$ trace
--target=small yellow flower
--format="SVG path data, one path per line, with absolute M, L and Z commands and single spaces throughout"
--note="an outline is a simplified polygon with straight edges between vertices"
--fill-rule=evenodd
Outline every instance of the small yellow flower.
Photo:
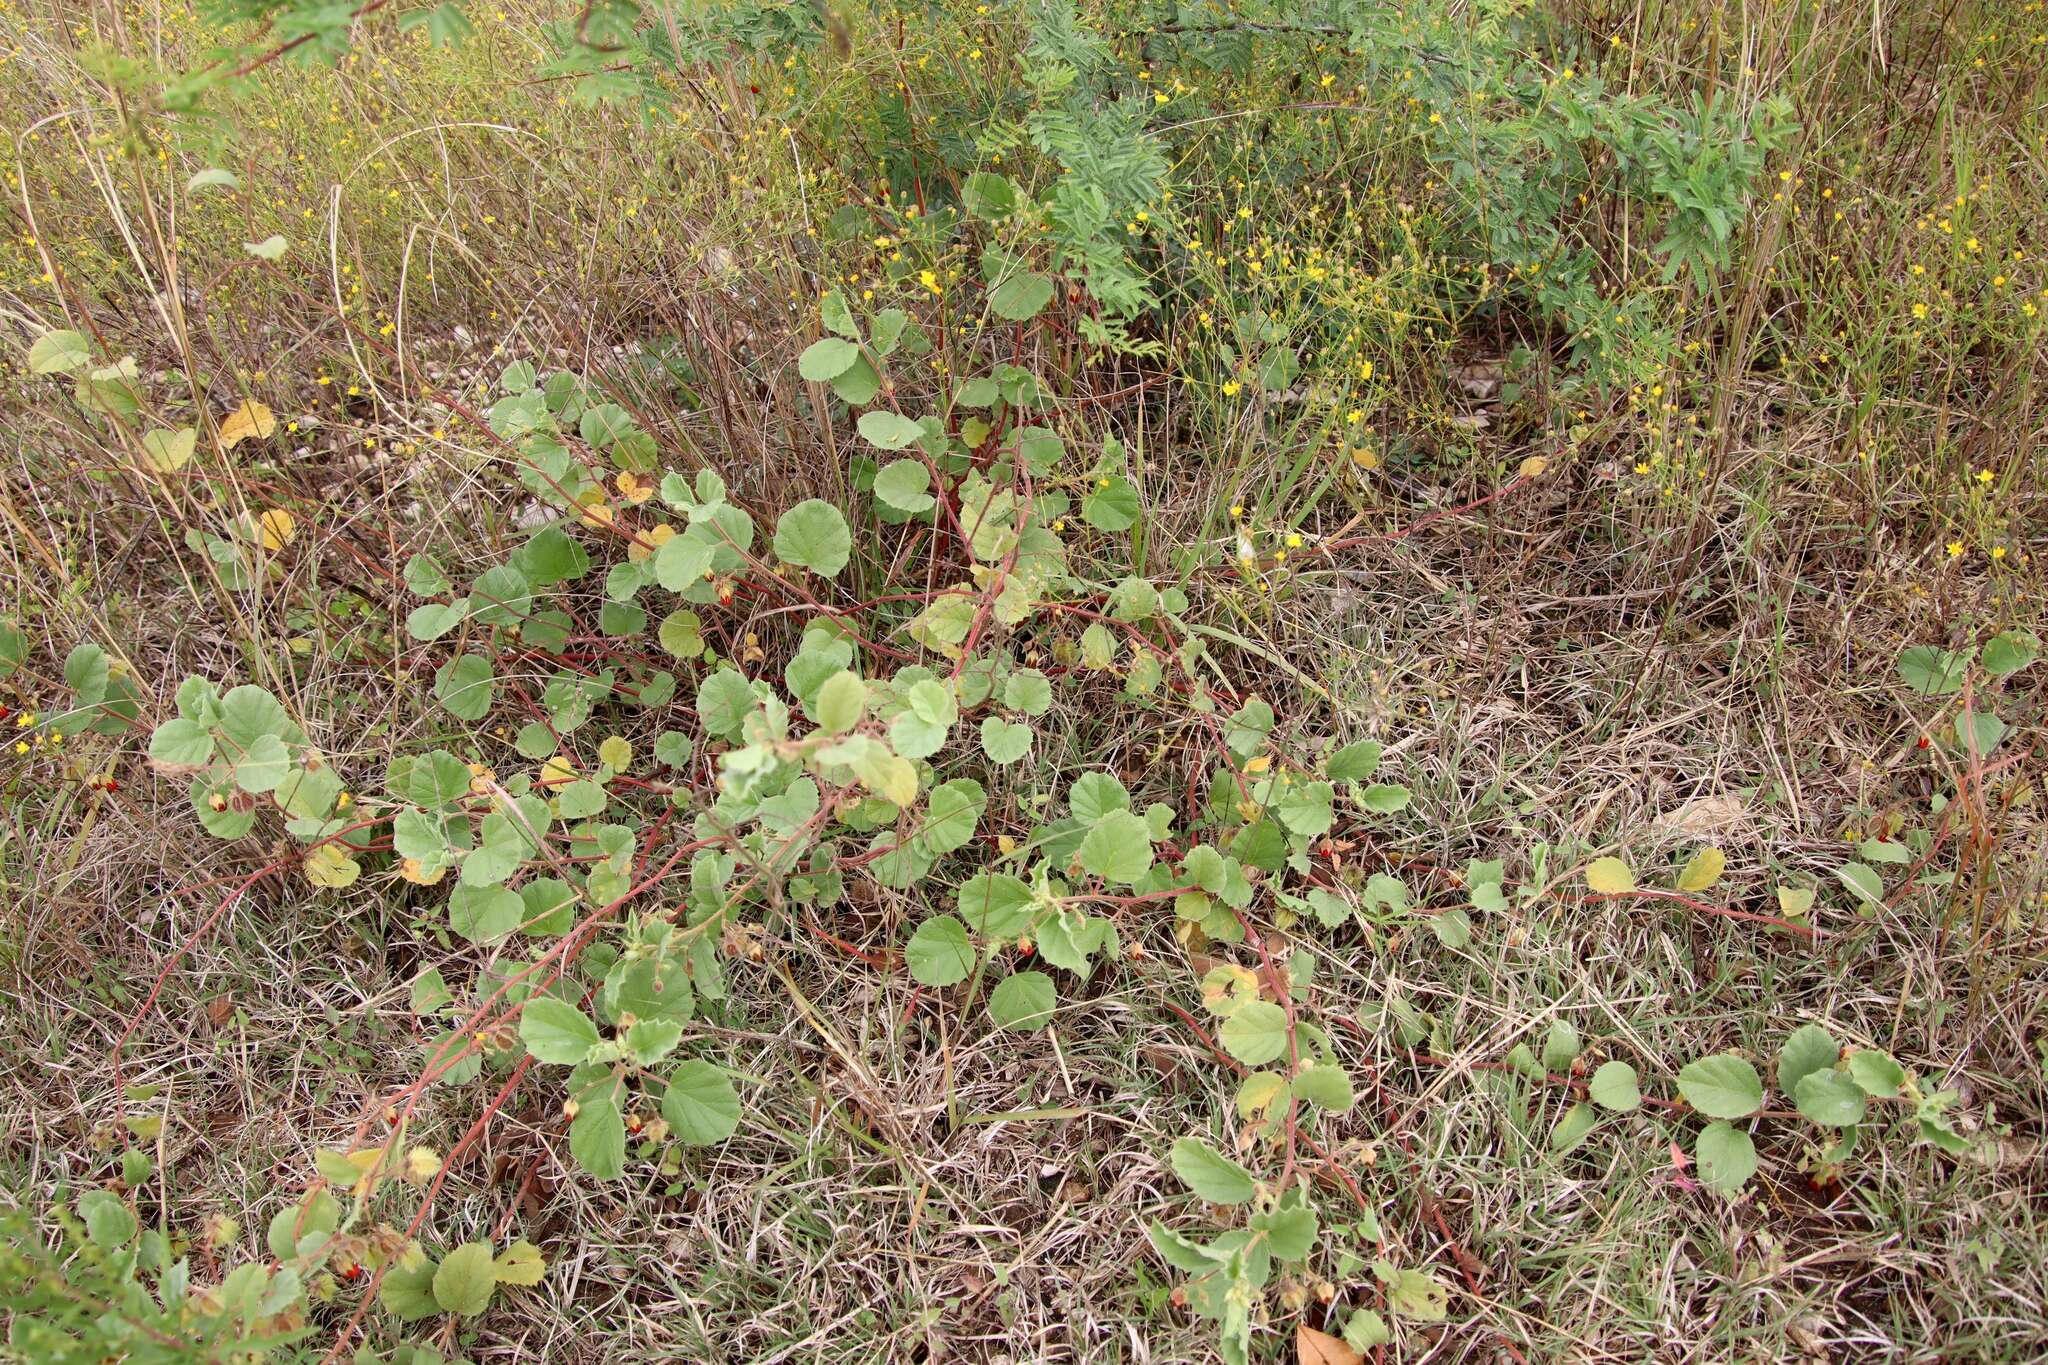
M 1234 380 L 1225 382 L 1222 386 L 1222 392 L 1227 397 L 1235 396 L 1240 390 L 1241 386 L 1237 381 Z
M 1233 504 L 1229 509 L 1229 515 L 1233 518 L 1238 518 L 1242 517 L 1244 510 L 1241 504 Z
M 1959 541 L 1950 541 L 1946 547 L 1946 553 L 1951 559 L 1961 557 L 1965 552 L 1965 545 Z
M 2007 550 L 2005 546 L 1996 546 L 1991 551 L 1991 557 L 1995 560 L 2001 560 L 2006 557 Z
M 1995 477 L 1994 471 L 1988 468 L 1979 471 L 1976 477 L 1978 482 L 1983 485 L 1989 485 L 1994 481 Z
M 1285 537 L 1285 545 L 1289 548 L 1299 548 L 1303 543 L 1303 537 L 1297 533 L 1291 533 Z

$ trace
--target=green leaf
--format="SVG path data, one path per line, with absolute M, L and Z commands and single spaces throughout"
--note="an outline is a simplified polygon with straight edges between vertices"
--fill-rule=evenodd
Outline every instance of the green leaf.
M 173 718 L 157 728 L 152 737 L 148 753 L 152 762 L 175 767 L 201 767 L 212 761 L 215 745 L 211 733 L 205 726 L 183 718 Z
M 246 792 L 261 793 L 272 791 L 285 780 L 289 769 L 290 756 L 282 740 L 274 735 L 265 734 L 257 737 L 234 764 L 235 783 Z
M 1811 1071 L 1801 1078 L 1791 1095 L 1801 1114 L 1816 1124 L 1839 1128 L 1853 1126 L 1863 1119 L 1868 1103 L 1865 1092 L 1851 1076 L 1832 1069 Z
M 1209 1144 L 1193 1137 L 1183 1137 L 1175 1141 L 1170 1151 L 1170 1162 L 1177 1177 L 1198 1197 L 1210 1203 L 1232 1205 L 1247 1201 L 1254 1195 L 1256 1188 L 1249 1171 L 1234 1161 L 1224 1156 Z
M 1252 1230 L 1266 1234 L 1270 1253 L 1280 1260 L 1297 1261 L 1305 1258 L 1314 1247 L 1318 1228 L 1318 1218 L 1313 1208 L 1289 1205 L 1254 1215 L 1251 1221 Z
M 247 254 L 262 260 L 274 262 L 282 257 L 288 248 L 287 238 L 280 234 L 273 234 L 258 242 L 244 244 L 244 249 Z
M 635 1064 L 645 1067 L 653 1065 L 674 1050 L 681 1040 L 682 1023 L 674 1019 L 636 1019 L 623 1037 L 627 1054 Z
M 1089 828 L 1077 852 L 1083 869 L 1110 882 L 1125 884 L 1135 883 L 1149 871 L 1154 862 L 1149 828 L 1143 819 L 1127 811 L 1109 811 Z
M 1568 1020 L 1560 1018 L 1553 1021 L 1547 1033 L 1541 1055 L 1542 1066 L 1549 1072 L 1565 1072 L 1583 1049 L 1580 1036 L 1574 1025 Z
M 1898 1062 L 1886 1053 L 1872 1049 L 1862 1049 L 1851 1054 L 1847 1060 L 1848 1074 L 1863 1091 L 1872 1098 L 1890 1098 L 1898 1095 L 1906 1082 L 1906 1072 Z
M 967 212 L 978 218 L 990 221 L 997 221 L 1008 216 L 1015 210 L 1017 199 L 1015 188 L 1004 176 L 993 172 L 983 171 L 969 175 L 962 183 L 962 203 Z
M 935 855 L 951 852 L 965 845 L 972 837 L 980 816 L 987 803 L 986 793 L 980 784 L 972 779 L 957 778 L 935 787 L 928 795 L 926 817 L 917 834 L 927 851 Z
M 1994 637 L 1984 645 L 1982 662 L 1986 670 L 1994 676 L 2004 677 L 2028 667 L 2040 654 L 2040 640 L 2030 633 L 2009 629 Z
M 1252 697 L 1227 719 L 1224 729 L 1224 741 L 1229 750 L 1241 759 L 1248 759 L 1262 747 L 1275 722 L 1275 715 L 1270 705 L 1260 698 Z
M 1049 304 L 1054 294 L 1054 283 L 1049 277 L 1032 272 L 1024 272 L 1010 277 L 992 291 L 989 297 L 990 308 L 1000 318 L 1013 322 L 1022 322 L 1035 316 Z
M 1281 1005 L 1262 1000 L 1252 1000 L 1242 1005 L 1224 1021 L 1219 1034 L 1223 1047 L 1237 1060 L 1251 1066 L 1258 1066 L 1277 1059 L 1287 1052 L 1287 1014 Z
M 1318 1063 L 1304 1066 L 1295 1076 L 1292 1082 L 1293 1093 L 1302 1100 L 1332 1112 L 1344 1112 L 1349 1110 L 1355 1099 L 1352 1083 L 1348 1074 L 1342 1067 L 1333 1063 Z
M 698 1059 L 684 1062 L 670 1075 L 662 1106 L 662 1116 L 679 1139 L 689 1145 L 708 1146 L 725 1140 L 738 1128 L 742 1105 L 729 1077 L 723 1069 Z
M 406 1269 L 402 1264 L 394 1264 L 387 1268 L 379 1293 L 379 1301 L 385 1310 L 404 1321 L 413 1321 L 437 1315 L 443 1311 L 433 1293 L 432 1285 L 439 1266 L 428 1259 L 415 1269 Z
M 1695 1145 L 1695 1155 L 1703 1183 L 1719 1192 L 1731 1194 L 1740 1189 L 1757 1170 L 1758 1160 L 1754 1145 L 1748 1133 L 1724 1121 L 1711 1124 L 1701 1131 Z
M 521 1014 L 520 1036 L 530 1054 L 546 1064 L 579 1065 L 601 1038 L 595 1024 L 575 1005 L 551 996 L 541 996 L 527 1002 Z
M 448 661 L 435 673 L 434 695 L 448 711 L 459 719 L 474 722 L 489 712 L 495 694 L 494 672 L 490 660 L 482 655 L 464 654 Z
M 1807 1075 L 1835 1067 L 1839 1057 L 1839 1046 L 1826 1029 L 1814 1024 L 1805 1024 L 1789 1035 L 1779 1054 L 1776 1071 L 1777 1088 L 1787 1096 L 1795 1096 L 1800 1082 Z
M 1632 871 L 1626 862 L 1617 857 L 1602 857 L 1588 865 L 1584 874 L 1589 887 L 1596 893 L 1606 895 L 1619 895 L 1635 891 L 1637 884 Z
M 924 921 L 912 936 L 905 948 L 905 959 L 913 978 L 925 986 L 946 987 L 966 979 L 973 969 L 976 954 L 964 927 L 952 915 L 940 915 Z
M 1699 1112 L 1711 1118 L 1732 1119 L 1750 1116 L 1763 1106 L 1763 1087 L 1757 1072 L 1748 1060 L 1732 1054 L 1721 1054 L 1688 1063 L 1679 1073 L 1678 1086 L 1681 1096 Z
M 995 716 L 984 717 L 980 731 L 982 750 L 991 761 L 999 765 L 1008 765 L 1021 759 L 1029 749 L 1032 739 L 1032 732 L 1029 726 Z
M 1876 871 L 1864 863 L 1852 861 L 1839 866 L 1836 870 L 1837 877 L 1844 886 L 1863 902 L 1878 908 L 1883 908 L 1884 898 L 1882 881 Z
M 448 910 L 450 928 L 473 943 L 489 943 L 503 938 L 518 929 L 524 917 L 524 902 L 520 894 L 501 886 L 458 885 L 450 895 Z M 569 1060 L 581 1061 L 581 1053 Z
M 1602 1064 L 1592 1075 L 1589 1085 L 1589 1097 L 1601 1107 L 1614 1112 L 1632 1112 L 1640 1107 L 1641 1099 L 1636 1071 L 1628 1064 L 1615 1059 Z
M 858 428 L 863 438 L 879 448 L 892 451 L 902 450 L 921 439 L 925 432 L 921 424 L 897 413 L 883 409 L 876 409 L 863 414 L 858 421 Z
M 1056 992 L 1052 979 L 1044 973 L 1036 971 L 1020 971 L 1006 978 L 993 989 L 988 1000 L 988 1009 L 991 1017 L 999 1027 L 1019 1031 L 1035 1031 L 1050 1022 L 1056 1003 Z
M 850 557 L 851 534 L 844 517 L 836 508 L 818 498 L 798 503 L 778 519 L 774 542 L 775 552 L 784 562 L 802 566 L 828 578 L 835 577 L 846 565 Z
M 936 500 L 928 490 L 930 483 L 930 472 L 922 462 L 912 459 L 899 459 L 888 464 L 877 472 L 873 485 L 874 495 L 888 506 L 904 513 L 915 514 L 929 510 L 936 505 Z
M 1049 709 L 1052 701 L 1052 688 L 1046 675 L 1035 668 L 1016 671 L 1006 680 L 1003 695 L 1004 704 L 1014 710 L 1033 716 L 1042 715 Z
M 601 1179 L 614 1179 L 624 1171 L 626 1136 L 623 1116 L 615 1100 L 604 1096 L 584 1102 L 571 1124 L 569 1136 L 572 1156 L 584 1170 Z
M 467 1317 L 477 1316 L 486 1309 L 495 1290 L 497 1280 L 490 1244 L 477 1241 L 462 1244 L 446 1256 L 432 1277 L 433 1297 L 442 1310 Z
M 1922 695 L 1945 695 L 1960 691 L 1975 650 L 1951 651 L 1923 645 L 1909 648 L 1902 652 L 1897 663 L 1897 670 L 1910 688 Z
M 707 675 L 699 686 L 696 703 L 699 719 L 709 734 L 731 741 L 738 741 L 746 718 L 758 703 L 755 693 L 744 677 L 734 669 L 724 668 Z
M 1409 788 L 1400 784 L 1374 784 L 1363 789 L 1358 798 L 1367 809 L 1379 814 L 1395 814 L 1405 809 L 1411 804 L 1412 794 Z
M 1332 754 L 1326 765 L 1325 774 L 1332 781 L 1363 781 L 1376 770 L 1383 752 L 1383 745 L 1374 741 L 1362 741 L 1345 746 Z
M 1598 1112 L 1590 1105 L 1576 1102 L 1568 1108 L 1553 1127 L 1549 1140 L 1550 1150 L 1555 1154 L 1565 1153 L 1579 1145 L 1598 1123 Z
M 961 885 L 955 904 L 960 917 L 975 933 L 991 938 L 1002 939 L 1015 937 L 1029 927 L 1036 902 L 1030 887 L 1020 879 L 1006 874 L 985 872 L 974 875 Z
M 1138 490 L 1129 480 L 1120 475 L 1113 475 L 1097 480 L 1083 497 L 1081 509 L 1083 519 L 1091 526 L 1107 532 L 1121 532 L 1136 524 L 1142 512 L 1142 504 Z
M 800 375 L 806 380 L 814 382 L 829 382 L 845 374 L 862 360 L 859 349 L 853 342 L 836 337 L 826 337 L 812 344 L 800 355 L 798 365 Z
M 55 330 L 44 335 L 31 345 L 27 357 L 28 368 L 32 374 L 41 375 L 72 372 L 91 361 L 91 347 L 84 335 L 72 330 Z
M 829 734 L 844 734 L 858 725 L 866 705 L 867 689 L 858 676 L 849 670 L 841 670 L 830 677 L 819 687 L 815 706 L 819 727 Z
M 106 1190 L 90 1190 L 77 1199 L 78 1214 L 85 1224 L 89 1238 L 99 1248 L 113 1249 L 125 1246 L 137 1234 L 138 1222 L 134 1213 L 118 1195 Z

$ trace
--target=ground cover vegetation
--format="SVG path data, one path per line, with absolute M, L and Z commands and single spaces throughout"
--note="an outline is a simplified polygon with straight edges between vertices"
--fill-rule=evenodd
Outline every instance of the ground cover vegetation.
M 979 4 L 0 3 L 6 192 L 0 873 L 1 1359 L 28 1361 L 1628 1361 L 2037 1360 L 2048 1347 L 2041 600 L 2048 18 L 2041 4 L 1883 7 L 1061 0 Z

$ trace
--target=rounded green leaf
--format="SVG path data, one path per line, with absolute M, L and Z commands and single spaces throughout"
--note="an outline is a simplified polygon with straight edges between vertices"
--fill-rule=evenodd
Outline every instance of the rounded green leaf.
M 1747 1117 L 1763 1106 L 1763 1087 L 1755 1068 L 1745 1059 L 1732 1054 L 1721 1054 L 1689 1063 L 1679 1072 L 1678 1085 L 1681 1096 L 1699 1112 L 1712 1118 L 1731 1119 Z
M 929 492 L 930 472 L 922 462 L 911 459 L 900 459 L 887 464 L 876 474 L 873 486 L 875 496 L 890 507 L 902 512 L 914 514 L 929 510 L 936 505 L 936 500 Z
M 924 921 L 912 936 L 905 950 L 905 959 L 913 978 L 923 985 L 934 987 L 950 986 L 964 980 L 972 971 L 976 954 L 964 927 L 952 915 L 940 915 Z
M 801 566 L 828 578 L 835 577 L 846 565 L 850 557 L 851 535 L 844 517 L 836 508 L 819 499 L 809 499 L 789 509 L 778 521 L 774 541 L 775 552 L 784 562 Z
M 799 357 L 798 366 L 800 375 L 806 380 L 817 382 L 828 382 L 845 374 L 861 360 L 859 348 L 850 341 L 835 337 L 826 337 L 812 344 Z
M 31 345 L 27 359 L 29 372 L 39 375 L 70 372 L 88 363 L 91 358 L 91 350 L 86 338 L 78 332 L 66 329 L 48 332 Z
M 679 1139 L 690 1145 L 711 1145 L 724 1140 L 737 1129 L 741 1113 L 741 1102 L 725 1070 L 701 1060 L 685 1061 L 670 1075 L 662 1106 L 662 1116 Z
M 935 787 L 928 796 L 926 818 L 917 833 L 928 852 L 935 854 L 950 852 L 963 846 L 971 839 L 980 816 L 987 803 L 985 789 L 973 779 L 958 778 Z
M 1851 1054 L 1847 1062 L 1848 1074 L 1865 1093 L 1874 1098 L 1888 1098 L 1898 1095 L 1906 1082 L 1906 1072 L 1898 1062 L 1886 1053 L 1872 1049 L 1862 1049 Z
M 1636 1071 L 1628 1064 L 1615 1059 L 1602 1064 L 1592 1075 L 1589 1085 L 1589 1097 L 1601 1107 L 1614 1112 L 1632 1112 L 1640 1107 L 1641 1099 Z
M 207 728 L 193 721 L 182 718 L 174 718 L 159 726 L 152 737 L 148 755 L 153 762 L 176 767 L 200 767 L 210 762 L 214 752 L 214 740 Z
M 1787 1096 L 1795 1096 L 1800 1082 L 1808 1074 L 1833 1068 L 1839 1057 L 1839 1046 L 1826 1029 L 1814 1024 L 1806 1024 L 1793 1032 L 1782 1047 L 1777 1061 L 1776 1080 L 1778 1089 Z
M 2029 632 L 2010 630 L 1995 636 L 1984 646 L 1982 662 L 1986 670 L 1995 676 L 2003 677 L 2026 668 L 2039 656 L 2040 640 Z
M 497 1282 L 492 1252 L 488 1242 L 468 1242 L 450 1252 L 434 1273 L 431 1281 L 433 1298 L 443 1311 L 469 1317 L 481 1314 L 489 1304 Z
M 1050 1022 L 1056 1003 L 1056 994 L 1053 980 L 1043 972 L 1022 970 L 1006 978 L 991 992 L 988 1002 L 989 1015 L 999 1027 L 1019 1031 L 1035 1031 Z
M 1000 318 L 1014 322 L 1025 321 L 1036 315 L 1050 303 L 1054 292 L 1053 280 L 1031 271 L 1012 276 L 996 287 L 989 296 L 990 309 Z
M 1252 1000 L 1238 1007 L 1222 1024 L 1219 1036 L 1225 1049 L 1239 1061 L 1251 1066 L 1263 1065 L 1283 1055 L 1287 1049 L 1287 1015 L 1281 1005 L 1262 1000 Z
M 1710 1187 L 1722 1193 L 1735 1193 L 1754 1174 L 1758 1166 L 1757 1154 L 1750 1135 L 1726 1122 L 1715 1122 L 1703 1129 L 1696 1142 L 1695 1155 L 1702 1180 Z
M 1113 810 L 1104 814 L 1089 828 L 1080 845 L 1078 856 L 1083 869 L 1110 882 L 1125 884 L 1134 883 L 1149 871 L 1154 862 L 1149 828 L 1142 818 L 1128 811 Z
M 983 720 L 980 731 L 982 750 L 992 762 L 1001 765 L 1008 765 L 1021 759 L 1029 749 L 1033 733 L 1027 725 L 990 715 Z
M 892 411 L 877 409 L 863 414 L 859 419 L 858 428 L 863 438 L 882 449 L 894 451 L 904 449 L 920 439 L 925 434 L 921 424 Z
M 1793 1092 L 1793 1099 L 1801 1114 L 1813 1122 L 1822 1126 L 1839 1128 L 1852 1126 L 1863 1119 L 1868 1103 L 1865 1092 L 1850 1076 L 1832 1069 L 1811 1071 L 1801 1078 Z
M 866 705 L 867 689 L 858 676 L 849 670 L 841 670 L 825 680 L 819 687 L 815 704 L 818 724 L 827 734 L 844 734 L 858 725 Z
M 1011 674 L 1004 684 L 1003 701 L 1007 707 L 1031 716 L 1042 715 L 1049 709 L 1052 701 L 1052 690 L 1047 675 L 1036 669 L 1024 669 Z

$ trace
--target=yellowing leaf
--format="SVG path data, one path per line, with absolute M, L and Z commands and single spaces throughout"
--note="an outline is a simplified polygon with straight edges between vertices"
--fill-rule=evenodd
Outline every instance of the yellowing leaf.
M 360 866 L 338 846 L 330 843 L 320 845 L 309 852 L 304 860 L 303 869 L 308 880 L 316 886 L 331 889 L 342 889 L 352 884 L 360 874 Z
M 233 411 L 221 424 L 218 436 L 218 447 L 225 452 L 247 438 L 266 439 L 276 430 L 277 420 L 271 409 L 259 402 L 250 399 Z
M 1618 857 L 1604 857 L 1593 862 L 1584 870 L 1588 885 L 1594 892 L 1607 895 L 1622 894 L 1636 890 L 1636 882 L 1630 867 Z
M 643 562 L 651 558 L 661 545 L 679 534 L 673 525 L 660 523 L 642 532 L 639 539 L 629 545 L 627 551 L 628 559 L 633 562 Z
M 140 439 L 145 463 L 153 472 L 166 473 L 179 469 L 190 460 L 196 448 L 197 431 L 190 427 L 169 431 L 151 431 Z
M 607 738 L 599 744 L 598 753 L 599 761 L 616 771 L 622 771 L 630 766 L 633 752 L 631 744 L 621 736 L 614 735 Z
M 1541 456 L 1529 456 L 1522 461 L 1519 468 L 1519 477 L 1532 480 L 1542 476 L 1546 472 L 1548 465 L 1548 460 Z
M 431 1148 L 423 1146 L 415 1146 L 408 1151 L 405 1160 L 406 1176 L 416 1184 L 425 1184 L 439 1172 L 443 1164 L 441 1156 Z
M 282 549 L 294 539 L 296 534 L 296 521 L 290 512 L 280 508 L 273 508 L 258 515 L 257 522 L 263 548 L 274 552 Z
M 620 495 L 628 504 L 636 506 L 648 500 L 655 490 L 653 484 L 639 479 L 629 471 L 622 471 L 616 475 L 614 481 Z
M 1815 898 L 1815 891 L 1811 888 L 1796 888 L 1781 886 L 1776 889 L 1777 900 L 1781 911 L 1784 915 L 1795 917 L 1804 915 L 1810 912 Z
M 1696 852 L 1683 869 L 1676 886 L 1682 892 L 1696 892 L 1705 890 L 1719 880 L 1725 869 L 1726 858 L 1718 847 L 1707 847 Z
M 514 1243 L 496 1256 L 493 1263 L 497 1283 L 521 1286 L 531 1286 L 539 1283 L 546 1269 L 546 1263 L 538 1247 L 524 1239 Z
M 430 886 L 439 883 L 445 876 L 448 870 L 446 866 L 438 867 L 429 874 L 418 859 L 406 857 L 401 859 L 399 871 L 402 878 L 416 885 Z

